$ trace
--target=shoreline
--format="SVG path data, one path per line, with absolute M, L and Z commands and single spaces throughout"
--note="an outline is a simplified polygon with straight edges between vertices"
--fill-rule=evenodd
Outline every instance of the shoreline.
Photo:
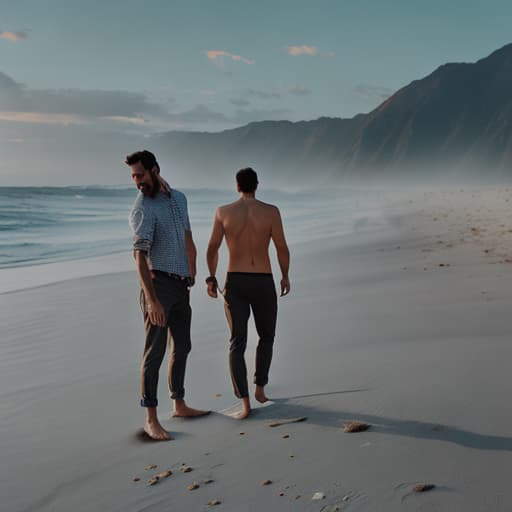
M 6 508 L 13 511 L 159 510 L 166 508 L 209 510 L 208 501 L 220 499 L 219 511 L 270 510 L 317 511 L 339 508 L 351 512 L 431 509 L 509 511 L 512 505 L 508 492 L 508 468 L 512 462 L 512 412 L 506 406 L 510 392 L 508 381 L 512 330 L 508 321 L 512 298 L 506 279 L 511 268 L 484 252 L 493 236 L 491 211 L 487 229 L 478 198 L 498 205 L 501 195 L 455 198 L 450 191 L 431 198 L 420 193 L 396 199 L 376 227 L 313 244 L 297 244 L 292 251 L 291 294 L 279 302 L 278 330 L 268 392 L 274 403 L 257 408 L 249 420 L 235 421 L 222 414 L 236 405 L 227 368 L 227 328 L 221 301 L 207 298 L 201 282 L 192 290 L 192 351 L 187 368 L 187 400 L 193 407 L 213 409 L 211 416 L 193 421 L 171 419 L 163 367 L 159 390 L 161 418 L 176 440 L 166 443 L 140 443 L 135 437 L 144 417 L 138 405 L 138 370 L 142 349 L 143 329 L 137 302 L 138 280 L 109 274 L 58 283 L 51 287 L 0 295 L 0 318 L 6 334 L 0 342 L 1 449 L 9 463 L 0 469 L 0 487 Z M 151 464 L 174 473 L 154 486 L 146 486 L 152 471 L 143 469 Z M 344 434 L 343 424 L 354 419 L 371 424 L 367 432 Z M 252 374 L 256 337 L 251 319 L 246 360 Z M 455 244 L 478 219 L 486 234 Z M 423 495 L 411 492 L 416 483 L 431 483 L 437 487 Z M 307 417 L 304 422 L 269 428 L 271 421 Z M 189 474 L 179 471 L 183 463 L 194 469 Z M 200 487 L 192 492 L 186 488 L 196 480 Z M 475 208 L 467 221 L 465 208 Z M 456 212 L 444 211 L 446 203 Z M 325 497 L 313 501 L 316 492 Z

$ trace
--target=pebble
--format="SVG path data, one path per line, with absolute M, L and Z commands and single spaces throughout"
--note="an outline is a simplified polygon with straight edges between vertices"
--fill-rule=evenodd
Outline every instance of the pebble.
M 422 483 L 414 486 L 413 491 L 417 493 L 419 493 L 426 492 L 435 488 L 435 485 L 433 484 L 428 484 Z
M 281 437 L 284 439 L 286 439 L 290 438 L 290 435 L 289 434 L 285 434 Z
M 156 477 L 161 478 L 166 478 L 172 475 L 172 471 L 168 470 L 164 471 L 163 471 L 157 474 Z
M 180 471 L 184 473 L 188 473 L 194 470 L 192 469 L 194 468 L 192 468 L 188 466 L 182 466 L 180 469 Z
M 214 480 L 212 479 L 205 479 L 204 481 L 203 479 L 203 484 L 209 484 L 214 482 Z
M 151 470 L 157 468 L 157 465 L 153 464 L 149 465 L 144 468 L 146 471 Z
M 320 492 L 315 492 L 312 498 L 312 500 L 320 500 L 325 499 L 325 495 L 324 494 Z
M 201 486 L 196 482 L 194 482 L 188 486 L 188 490 L 191 491 L 198 489 Z
M 368 430 L 370 427 L 370 425 L 366 423 L 357 421 L 351 421 L 353 422 L 344 423 L 343 428 L 344 428 L 344 432 L 349 433 L 362 432 Z
M 159 481 L 159 479 L 157 478 L 152 478 L 148 480 L 148 484 L 149 486 L 153 486 L 157 484 Z
M 270 480 L 265 480 L 261 482 L 262 487 L 263 486 L 266 486 L 272 484 L 272 481 Z
M 140 478 L 139 477 L 135 477 L 131 480 L 134 482 L 136 482 L 140 481 Z
M 217 499 L 213 499 L 208 502 L 209 507 L 210 506 L 216 506 L 221 504 L 221 501 Z

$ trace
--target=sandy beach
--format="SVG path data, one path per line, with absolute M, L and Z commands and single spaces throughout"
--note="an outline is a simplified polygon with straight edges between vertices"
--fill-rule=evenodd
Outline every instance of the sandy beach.
M 357 221 L 351 234 L 292 245 L 291 295 L 280 300 L 277 335 L 268 393 L 273 400 L 242 423 L 229 417 L 236 403 L 227 369 L 227 327 L 221 302 L 207 298 L 201 278 L 192 293 L 193 321 L 193 348 L 187 369 L 186 397 L 191 406 L 212 409 L 210 417 L 190 421 L 171 418 L 163 367 L 160 382 L 160 415 L 175 439 L 167 443 L 146 443 L 135 436 L 144 419 L 139 404 L 139 369 L 143 336 L 136 275 L 133 270 L 69 280 L 0 295 L 0 385 L 1 509 L 10 512 L 35 511 L 262 511 L 511 511 L 508 471 L 512 464 L 512 412 L 509 406 L 510 384 L 512 291 L 509 282 L 512 271 L 512 189 L 453 187 L 442 190 L 381 192 L 382 217 Z M 345 434 L 343 424 L 353 420 L 369 423 L 369 431 Z M 247 359 L 252 373 L 256 338 L 252 322 Z M 146 484 L 152 476 L 167 469 L 173 473 L 152 486 Z M 435 488 L 421 494 L 413 491 L 417 483 L 435 484 Z M 270 427 L 271 421 L 304 418 L 303 422 Z M 196 240 L 201 260 L 207 240 Z M 195 481 L 200 487 L 188 490 Z

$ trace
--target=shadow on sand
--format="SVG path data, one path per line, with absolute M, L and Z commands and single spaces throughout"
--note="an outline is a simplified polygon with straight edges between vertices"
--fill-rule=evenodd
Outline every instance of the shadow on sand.
M 371 431 L 390 435 L 443 441 L 474 449 L 483 450 L 512 451 L 512 437 L 488 435 L 478 433 L 447 425 L 411 420 L 398 419 L 362 413 L 349 413 L 339 409 L 332 399 L 322 400 L 322 406 L 307 404 L 308 400 L 318 401 L 319 398 L 326 398 L 342 394 L 369 391 L 365 389 L 357 389 L 273 399 L 273 405 L 257 409 L 256 417 L 260 420 L 283 420 L 307 416 L 309 423 L 321 426 L 338 429 L 342 427 L 343 423 L 351 421 L 361 421 L 371 424 Z

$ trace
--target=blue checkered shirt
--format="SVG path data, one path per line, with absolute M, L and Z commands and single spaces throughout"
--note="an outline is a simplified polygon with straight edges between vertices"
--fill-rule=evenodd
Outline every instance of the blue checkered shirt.
M 134 250 L 148 252 L 152 269 L 177 274 L 183 277 L 190 276 L 185 247 L 185 231 L 191 230 L 189 221 L 186 196 L 180 191 L 172 189 L 170 197 L 161 191 L 155 198 L 146 197 L 140 191 L 130 213 L 129 222 L 134 234 Z

